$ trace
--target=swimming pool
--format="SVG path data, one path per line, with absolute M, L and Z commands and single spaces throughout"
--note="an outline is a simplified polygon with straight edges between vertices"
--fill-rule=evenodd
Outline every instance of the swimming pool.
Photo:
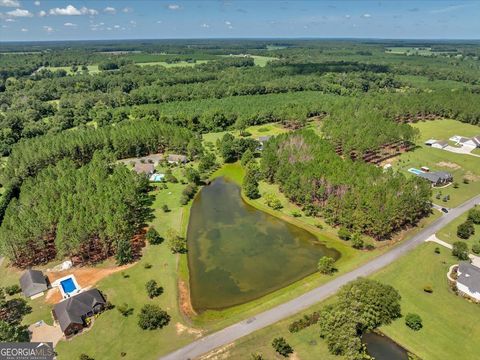
M 165 176 L 164 174 L 160 174 L 156 173 L 154 174 L 150 177 L 150 181 L 156 182 L 160 182 L 163 181 L 163 180 Z
M 409 168 L 408 171 L 416 175 L 418 175 L 422 173 L 424 173 L 424 172 L 418 169 L 414 168 Z
M 64 292 L 64 293 L 69 294 L 74 292 L 77 288 L 72 278 L 70 277 L 60 282 L 60 284 Z

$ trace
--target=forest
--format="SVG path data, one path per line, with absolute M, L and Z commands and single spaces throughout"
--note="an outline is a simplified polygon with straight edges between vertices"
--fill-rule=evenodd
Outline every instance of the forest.
M 111 165 L 118 159 L 168 151 L 186 155 L 191 159 L 203 158 L 202 137 L 211 132 L 239 130 L 246 137 L 246 127 L 275 122 L 292 131 L 269 141 L 261 155 L 261 175 L 269 182 L 279 184 L 282 192 L 311 215 L 320 215 L 333 225 L 384 240 L 407 226 L 413 225 L 430 211 L 430 187 L 419 179 L 383 171 L 378 167 L 361 160 L 379 148 L 390 146 L 405 149 L 418 138 L 418 133 L 409 123 L 440 118 L 449 118 L 476 125 L 480 124 L 480 69 L 478 44 L 474 42 L 425 43 L 419 42 L 322 40 L 191 40 L 151 41 L 46 42 L 42 44 L 15 43 L 0 44 L 0 153 L 4 157 L 0 171 L 0 239 L 2 252 L 14 261 L 33 262 L 37 252 L 46 261 L 53 256 L 68 256 L 90 261 L 93 256 L 92 249 L 100 249 L 101 257 L 115 255 L 121 264 L 133 254 L 125 240 L 137 233 L 146 218 L 147 185 L 123 167 Z M 258 144 L 251 139 L 238 139 L 226 134 L 219 143 L 219 152 L 226 162 L 239 160 L 245 150 L 254 153 Z M 388 51 L 394 46 L 424 46 L 432 49 L 431 56 L 408 56 Z M 54 207 L 45 208 L 49 198 L 57 199 Z M 99 192 L 90 178 L 95 179 L 102 188 Z M 106 207 L 98 210 L 93 204 L 100 202 Z M 266 59 L 261 66 L 255 61 L 259 57 Z M 96 220 L 87 225 L 88 217 Z

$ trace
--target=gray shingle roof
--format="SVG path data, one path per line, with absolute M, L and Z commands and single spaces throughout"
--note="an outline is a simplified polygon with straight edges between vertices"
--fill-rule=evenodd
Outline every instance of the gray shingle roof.
M 468 262 L 460 262 L 458 270 L 459 276 L 458 274 L 457 282 L 463 284 L 468 288 L 471 293 L 480 292 L 480 268 L 473 265 Z
M 72 324 L 83 324 L 83 319 L 89 312 L 93 312 L 95 305 L 100 304 L 104 305 L 106 303 L 104 298 L 100 292 L 96 289 L 91 289 L 71 297 L 55 305 L 53 310 L 56 318 L 60 325 L 61 330 L 64 331 Z
M 136 162 L 138 163 L 135 163 L 134 171 L 139 174 L 150 174 L 154 172 L 155 168 L 153 164 L 149 163 L 142 163 Z
M 28 269 L 24 272 L 20 278 L 20 285 L 23 293 L 26 297 L 30 297 L 47 290 L 47 283 L 45 277 L 41 271 Z
M 432 183 L 436 183 L 439 181 L 449 181 L 452 179 L 452 175 L 447 172 L 439 171 L 437 172 L 430 172 L 419 173 L 418 176 L 426 179 L 432 182 Z

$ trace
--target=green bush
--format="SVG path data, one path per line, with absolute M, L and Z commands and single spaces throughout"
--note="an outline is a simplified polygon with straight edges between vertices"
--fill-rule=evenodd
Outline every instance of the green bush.
M 155 228 L 151 227 L 150 227 L 147 232 L 146 235 L 146 240 L 152 245 L 157 245 L 162 243 L 163 241 L 163 239 L 156 230 Z
M 354 234 L 351 239 L 352 247 L 356 249 L 363 249 L 364 245 L 364 242 L 360 234 Z
M 468 221 L 467 219 L 467 221 L 461 224 L 457 227 L 457 236 L 462 239 L 466 239 L 471 238 L 469 237 L 475 233 L 475 231 L 474 226 L 472 221 Z
M 20 289 L 19 285 L 15 284 L 10 286 L 5 287 L 5 292 L 10 296 L 12 296 L 18 293 L 20 293 L 21 289 Z
M 124 303 L 117 306 L 116 307 L 119 312 L 120 312 L 122 316 L 127 317 L 133 313 L 133 308 L 132 308 L 126 303 Z
M 148 304 L 143 306 L 140 312 L 138 319 L 138 324 L 141 329 L 146 330 L 152 330 L 162 328 L 167 325 L 170 321 L 170 317 L 167 312 L 166 312 L 156 305 Z
M 436 254 L 440 254 L 440 252 L 441 252 L 439 247 L 435 247 L 434 251 Z
M 280 338 L 275 338 L 272 342 L 272 347 L 274 348 L 276 352 L 285 357 L 287 357 L 291 354 L 292 354 L 294 350 L 293 349 L 286 341 L 283 337 L 278 337 Z
M 334 266 L 335 260 L 332 258 L 328 256 L 324 256 L 319 260 L 318 265 L 318 271 L 323 274 L 332 274 L 335 270 Z
M 423 326 L 421 317 L 417 314 L 412 313 L 408 313 L 405 318 L 405 324 L 410 328 L 413 330 L 417 331 L 421 329 Z
M 457 257 L 460 260 L 467 260 L 469 259 L 468 254 L 468 245 L 464 242 L 458 241 L 453 244 L 452 253 L 452 255 Z
M 433 293 L 433 289 L 431 285 L 425 285 L 423 289 L 425 291 L 423 292 L 429 293 Z
M 473 245 L 472 246 L 472 252 L 476 254 L 480 254 L 480 242 L 478 243 L 477 243 Z
M 347 241 L 351 239 L 351 235 L 350 231 L 346 228 L 345 227 L 341 227 L 338 231 L 338 237 L 343 240 L 345 240 Z
M 160 295 L 163 293 L 163 287 L 157 285 L 157 282 L 154 280 L 149 280 L 145 285 L 148 296 L 151 299 Z

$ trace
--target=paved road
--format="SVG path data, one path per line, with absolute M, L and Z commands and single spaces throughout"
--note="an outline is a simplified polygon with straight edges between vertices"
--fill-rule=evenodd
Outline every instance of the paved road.
M 257 315 L 247 320 L 235 324 L 197 340 L 161 358 L 161 360 L 183 360 L 192 359 L 209 352 L 219 347 L 224 346 L 242 337 L 295 314 L 335 294 L 341 286 L 361 276 L 367 276 L 388 265 L 414 248 L 460 215 L 480 202 L 480 194 L 456 208 L 452 208 L 449 212 L 418 233 L 408 240 L 393 248 L 389 251 L 358 268 L 337 278 L 294 299 Z

